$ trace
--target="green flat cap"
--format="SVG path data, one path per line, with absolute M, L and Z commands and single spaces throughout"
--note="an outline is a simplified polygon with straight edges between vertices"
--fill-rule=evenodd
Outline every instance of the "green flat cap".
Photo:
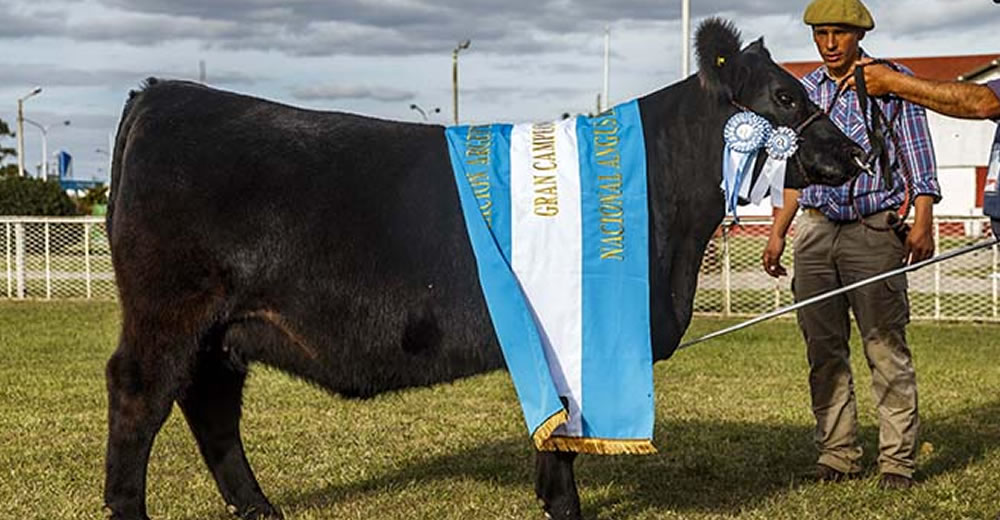
M 820 25 L 832 25 L 841 24 L 860 28 L 866 30 L 874 29 L 874 21 L 870 12 L 860 0 L 814 0 L 807 6 L 803 16 L 804 23 L 811 26 Z

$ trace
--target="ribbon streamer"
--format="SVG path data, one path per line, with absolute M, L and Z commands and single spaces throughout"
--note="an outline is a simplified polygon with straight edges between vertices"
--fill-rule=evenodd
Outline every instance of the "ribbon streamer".
M 770 191 L 772 206 L 779 208 L 783 207 L 783 192 L 787 160 L 796 152 L 798 145 L 798 137 L 793 129 L 784 126 L 773 130 L 764 146 L 769 156 L 755 185 L 750 197 L 752 203 L 757 204 L 761 201 L 766 193 Z
M 743 153 L 725 146 L 724 150 L 722 182 L 720 186 L 725 195 L 726 210 L 736 218 L 736 209 L 741 196 L 745 199 L 749 197 L 751 175 L 747 175 L 749 171 L 757 152 Z
M 751 197 L 751 187 L 752 175 L 748 175 L 751 165 L 755 163 L 756 154 L 769 140 L 773 131 L 772 127 L 766 119 L 753 112 L 745 111 L 734 114 L 727 122 L 723 131 L 726 145 L 724 149 L 722 182 L 720 186 L 724 193 L 727 212 L 732 214 L 738 223 L 737 209 L 740 198 L 747 199 Z
M 740 188 L 738 192 L 738 200 L 748 200 L 750 197 L 751 185 L 753 180 L 752 167 L 756 162 L 757 153 L 753 153 L 747 158 L 746 162 L 743 166 L 743 171 L 741 177 Z
M 764 196 L 770 194 L 772 207 L 780 208 L 783 207 L 783 193 L 787 161 L 783 159 L 776 159 L 773 157 L 768 157 L 763 167 L 759 177 L 753 188 L 750 198 L 751 203 L 755 204 L 759 204 L 762 200 Z

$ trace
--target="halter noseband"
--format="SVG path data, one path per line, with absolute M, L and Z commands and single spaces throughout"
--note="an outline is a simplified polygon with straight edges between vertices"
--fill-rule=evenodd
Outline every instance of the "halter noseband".
M 801 122 L 793 128 L 799 142 L 804 141 L 800 133 L 811 124 L 824 115 L 828 114 L 829 110 L 825 111 L 821 109 L 814 111 Z M 792 156 L 795 158 L 795 163 L 807 184 L 812 184 L 808 171 L 802 163 L 798 153 L 796 153 Z M 751 112 L 755 114 L 760 115 L 759 113 L 731 98 L 729 103 L 740 111 Z M 831 103 L 830 108 L 834 105 Z

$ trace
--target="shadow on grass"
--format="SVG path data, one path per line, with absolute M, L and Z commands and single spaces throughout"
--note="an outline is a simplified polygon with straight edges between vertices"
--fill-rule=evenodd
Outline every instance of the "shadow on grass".
M 982 459 L 989 452 L 1000 448 L 1000 401 L 994 401 L 980 406 L 963 409 L 943 417 L 933 418 L 922 423 L 921 440 L 935 445 L 935 451 L 921 467 L 917 478 L 924 480 L 962 469 Z
M 801 485 L 811 485 L 814 459 L 811 427 L 708 420 L 688 421 L 661 420 L 657 424 L 659 455 L 643 457 L 580 457 L 575 467 L 586 519 L 614 510 L 614 518 L 628 518 L 649 510 L 735 514 Z M 522 488 L 529 492 L 533 489 L 533 454 L 525 440 L 509 438 L 452 454 L 414 461 L 398 471 L 351 484 L 275 494 L 275 503 L 288 510 L 328 507 L 355 497 L 389 492 L 410 486 L 415 481 L 468 478 Z M 944 418 L 925 419 L 922 439 L 941 447 L 921 465 L 918 477 L 922 480 L 957 471 L 982 459 L 986 454 L 1000 445 L 1000 401 L 960 411 Z M 873 426 L 860 429 L 868 475 L 876 473 L 877 431 Z M 605 489 L 592 498 L 587 492 Z

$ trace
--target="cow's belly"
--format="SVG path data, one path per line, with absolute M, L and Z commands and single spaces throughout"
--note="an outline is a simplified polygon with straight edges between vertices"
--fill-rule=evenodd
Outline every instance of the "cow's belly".
M 404 278 L 359 274 L 353 279 L 336 278 L 299 280 L 300 290 L 277 293 L 273 285 L 268 297 L 241 303 L 239 314 L 252 317 L 232 324 L 226 337 L 231 349 L 245 354 L 249 360 L 263 362 L 302 377 L 341 395 L 363 397 L 394 389 L 435 384 L 503 367 L 502 356 L 473 270 L 460 269 L 447 279 L 434 278 L 435 282 L 425 282 L 430 273 L 415 272 Z
M 460 216 L 449 218 L 443 211 L 424 227 L 407 211 L 382 211 L 370 221 L 332 228 L 327 222 L 348 222 L 348 208 L 334 206 L 312 224 L 288 223 L 279 227 L 286 232 L 260 235 L 261 222 L 247 224 L 229 220 L 233 229 L 197 240 L 210 248 L 202 265 L 217 265 L 206 271 L 224 273 L 229 347 L 252 361 L 260 361 L 302 377 L 335 392 L 351 396 L 367 396 L 394 389 L 433 384 L 503 367 L 503 361 L 479 285 L 475 260 Z M 177 262 L 165 262 L 178 268 L 178 277 L 188 268 Z M 447 207 L 449 200 L 434 202 Z

